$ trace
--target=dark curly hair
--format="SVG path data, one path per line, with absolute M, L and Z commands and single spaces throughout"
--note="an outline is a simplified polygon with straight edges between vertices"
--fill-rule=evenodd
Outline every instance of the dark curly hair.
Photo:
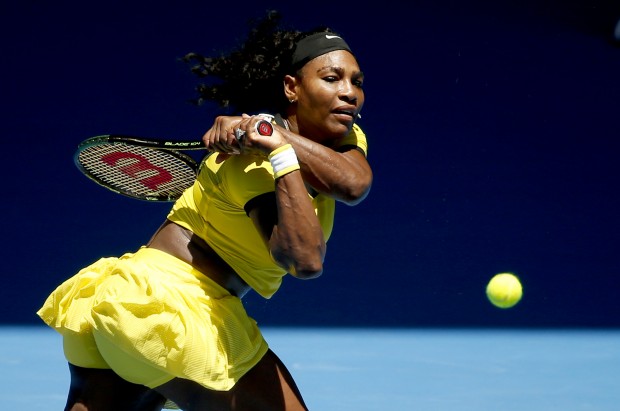
M 325 25 L 305 32 L 280 26 L 281 14 L 271 9 L 264 18 L 251 20 L 248 24 L 250 30 L 246 41 L 237 48 L 228 53 L 215 57 L 210 57 L 194 52 L 187 54 L 182 60 L 191 66 L 191 71 L 204 81 L 195 88 L 199 96 L 191 102 L 200 105 L 210 100 L 225 111 L 231 114 L 268 112 L 273 113 L 283 112 L 288 103 L 283 91 L 283 77 L 287 74 L 294 74 L 290 64 L 295 45 L 301 39 L 318 32 L 336 33 Z

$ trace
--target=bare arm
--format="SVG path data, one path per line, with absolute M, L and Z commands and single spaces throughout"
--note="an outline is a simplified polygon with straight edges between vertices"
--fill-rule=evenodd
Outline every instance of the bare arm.
M 300 170 L 296 170 L 275 179 L 275 208 L 272 200 L 259 202 L 249 211 L 249 215 L 262 236 L 269 249 L 272 256 L 279 265 L 296 277 L 307 279 L 321 276 L 326 249 L 325 241 L 322 230 L 307 190 Z M 265 154 L 271 152 L 287 143 L 280 131 L 275 130 L 272 136 L 262 136 L 253 131 L 253 125 L 257 119 L 243 121 L 238 125 L 248 133 L 242 143 L 244 152 L 251 150 L 257 150 Z
M 300 163 L 303 180 L 319 193 L 323 193 L 337 200 L 350 205 L 355 205 L 361 202 L 369 193 L 373 178 L 371 167 L 362 153 L 355 149 L 339 152 L 296 134 L 278 126 L 277 128 L 284 137 L 294 148 Z M 249 118 L 248 115 L 234 117 L 222 116 L 216 118 L 214 125 L 203 137 L 208 149 L 230 154 L 239 149 L 232 130 L 236 127 L 243 118 Z
M 342 152 L 337 151 L 279 127 L 279 129 L 286 139 L 295 149 L 301 168 L 303 178 L 314 189 L 348 205 L 355 205 L 361 202 L 369 193 L 373 177 L 371 168 L 365 156 L 357 150 L 352 148 Z
M 263 236 L 273 258 L 280 266 L 296 277 L 304 279 L 316 278 L 322 274 L 324 257 L 326 252 L 326 246 L 322 230 L 310 200 L 300 172 L 295 171 L 277 179 L 275 195 L 276 209 L 274 213 L 273 204 L 256 207 L 249 212 L 250 217 Z

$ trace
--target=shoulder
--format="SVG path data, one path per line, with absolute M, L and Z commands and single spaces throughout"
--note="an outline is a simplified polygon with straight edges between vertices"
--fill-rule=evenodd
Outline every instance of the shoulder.
M 334 145 L 334 148 L 339 151 L 343 151 L 344 149 L 357 148 L 367 157 L 368 148 L 367 139 L 365 134 L 359 125 L 354 124 L 351 130 L 348 135 L 336 141 Z

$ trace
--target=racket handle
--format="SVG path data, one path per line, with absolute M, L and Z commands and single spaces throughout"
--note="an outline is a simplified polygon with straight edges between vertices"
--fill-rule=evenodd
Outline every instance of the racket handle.
M 265 120 L 261 120 L 255 124 L 255 131 L 259 134 L 265 136 L 271 136 L 273 132 L 273 126 L 270 121 Z M 234 132 L 237 141 L 241 141 L 245 135 L 245 131 L 240 129 L 235 129 Z
M 261 120 L 255 124 L 255 131 L 261 135 L 266 136 L 271 136 L 273 132 L 273 126 L 271 122 L 265 120 Z

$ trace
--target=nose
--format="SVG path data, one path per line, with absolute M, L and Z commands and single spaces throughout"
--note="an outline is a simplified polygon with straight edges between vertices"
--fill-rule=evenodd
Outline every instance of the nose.
M 342 99 L 348 102 L 356 102 L 358 99 L 357 91 L 352 82 L 347 80 L 341 83 L 340 96 Z

